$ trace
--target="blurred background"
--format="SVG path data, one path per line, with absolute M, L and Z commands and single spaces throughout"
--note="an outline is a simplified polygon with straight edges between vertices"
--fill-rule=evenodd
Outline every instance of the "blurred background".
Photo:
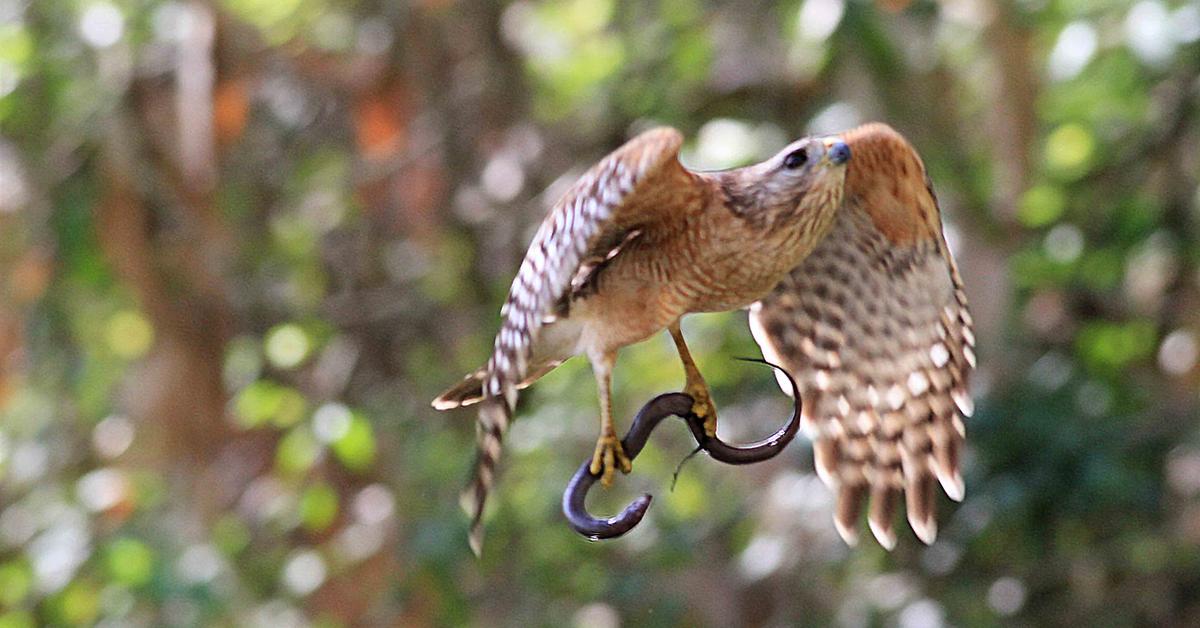
M 944 0 L 660 1 L 92 0 L 0 0 L 0 628 L 52 626 L 785 626 L 1200 625 L 1200 5 L 1176 0 Z M 691 448 L 682 426 L 661 429 L 630 475 L 595 501 L 610 512 L 644 489 L 658 496 L 645 523 L 621 541 L 592 544 L 570 532 L 559 514 L 559 495 L 572 470 L 591 453 L 597 428 L 595 388 L 587 363 L 570 362 L 525 394 L 511 437 L 482 560 L 469 553 L 457 497 L 473 458 L 473 412 L 434 413 L 428 400 L 486 359 L 508 284 L 546 208 L 581 171 L 643 127 L 669 123 L 688 137 L 683 160 L 694 168 L 723 168 L 757 161 L 804 133 L 839 131 L 868 120 L 885 120 L 911 138 L 928 164 L 978 323 L 977 412 L 968 424 L 965 503 L 941 499 L 940 538 L 926 548 L 905 528 L 891 554 L 868 540 L 849 550 L 833 532 L 830 494 L 815 477 L 803 437 L 772 463 L 738 469 L 695 458 L 670 490 L 671 471 Z M 770 433 L 790 408 L 768 371 L 730 358 L 757 354 L 742 312 L 691 317 L 684 327 L 733 441 Z M 614 387 L 622 423 L 651 396 L 682 386 L 682 373 L 666 334 L 622 353 Z

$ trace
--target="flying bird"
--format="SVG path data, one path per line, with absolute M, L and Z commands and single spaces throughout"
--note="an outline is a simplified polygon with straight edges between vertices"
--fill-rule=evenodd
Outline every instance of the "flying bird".
M 686 377 L 685 388 L 710 435 L 716 432 L 716 409 L 679 329 L 683 314 L 751 308 L 751 329 L 765 356 L 797 374 L 804 403 L 804 426 L 814 441 L 818 474 L 839 493 L 834 523 L 844 539 L 853 544 L 863 497 L 871 494 L 870 525 L 879 541 L 889 548 L 896 543 L 891 521 L 897 495 L 907 493 L 909 521 L 922 541 L 934 540 L 933 477 L 939 479 L 951 498 L 963 495 L 958 458 L 965 432 L 956 411 L 970 412 L 965 380 L 974 363 L 973 340 L 961 282 L 942 234 L 939 212 L 920 159 L 906 140 L 888 126 L 874 123 L 838 136 L 800 139 L 760 164 L 719 172 L 688 171 L 677 159 L 683 136 L 675 129 L 659 128 L 642 133 L 597 163 L 556 203 L 535 236 L 501 311 L 502 323 L 489 362 L 433 401 L 435 409 L 449 409 L 480 402 L 475 476 L 463 499 L 471 518 L 471 547 L 481 551 L 483 509 L 494 481 L 504 433 L 512 418 L 518 392 L 569 358 L 582 353 L 591 361 L 599 392 L 602 425 L 590 469 L 609 485 L 616 470 L 630 471 L 612 419 L 610 381 L 618 350 L 667 329 L 677 347 Z

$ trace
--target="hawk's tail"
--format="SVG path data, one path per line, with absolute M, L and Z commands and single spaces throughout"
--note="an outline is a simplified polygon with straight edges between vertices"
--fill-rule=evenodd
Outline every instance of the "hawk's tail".
M 467 375 L 458 383 L 438 396 L 431 404 L 436 410 L 447 410 L 472 405 L 481 401 L 483 397 L 482 386 L 487 370 L 481 369 Z
M 512 417 L 512 408 L 516 399 L 509 400 L 505 395 L 498 396 L 486 395 L 480 405 L 477 427 L 477 451 L 473 474 L 461 496 L 461 503 L 470 518 L 469 543 L 472 550 L 477 556 L 481 555 L 483 536 L 483 527 L 482 520 L 487 499 L 495 483 L 498 463 L 501 455 L 503 437 Z
M 458 383 L 438 396 L 431 404 L 436 410 L 447 410 L 474 405 L 484 399 L 483 384 L 487 373 L 486 368 L 482 368 L 467 375 Z M 562 363 L 564 358 L 555 358 L 535 365 L 529 370 L 530 374 L 516 386 L 517 391 L 526 388 L 535 381 L 548 373 Z
M 517 386 L 507 384 L 503 374 L 493 370 L 491 360 L 487 366 L 467 375 L 458 384 L 441 394 L 432 404 L 437 410 L 446 410 L 479 403 L 477 427 L 477 455 L 471 478 L 461 497 L 461 503 L 471 520 L 469 536 L 470 545 L 477 555 L 481 553 L 483 532 L 482 520 L 487 499 L 495 483 L 504 435 L 512 418 L 518 392 L 562 363 L 565 357 L 556 356 L 536 364 Z M 488 372 L 495 373 L 489 378 Z

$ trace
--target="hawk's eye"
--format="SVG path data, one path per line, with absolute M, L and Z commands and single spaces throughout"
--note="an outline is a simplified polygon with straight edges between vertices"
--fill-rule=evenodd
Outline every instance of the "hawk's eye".
M 784 167 L 788 169 L 796 169 L 801 167 L 807 162 L 807 154 L 806 149 L 802 148 L 788 154 L 784 159 L 783 162 Z

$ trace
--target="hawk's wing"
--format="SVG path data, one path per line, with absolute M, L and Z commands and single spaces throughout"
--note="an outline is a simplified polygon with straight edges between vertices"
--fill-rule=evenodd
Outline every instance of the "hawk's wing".
M 657 128 L 641 134 L 608 155 L 584 174 L 554 206 L 539 228 L 518 271 L 501 312 L 502 324 L 488 368 L 489 377 L 485 391 L 493 396 L 512 395 L 514 386 L 524 377 L 531 348 L 545 319 L 554 314 L 555 305 L 571 287 L 582 265 L 612 248 L 620 246 L 631 230 L 661 222 L 682 207 L 689 207 L 688 198 L 699 198 L 705 189 L 677 160 L 683 136 L 672 128 Z
M 887 548 L 894 546 L 893 514 L 899 495 L 905 492 L 908 521 L 926 544 L 935 540 L 935 476 L 950 497 L 961 501 L 964 489 L 958 465 L 965 432 L 961 416 L 973 412 L 966 381 L 975 364 L 973 328 L 960 278 L 943 237 L 938 208 L 920 160 L 908 142 L 887 126 L 875 124 L 845 134 L 853 156 L 847 171 L 844 204 L 829 234 L 803 263 L 750 311 L 751 329 L 765 356 L 789 370 L 800 383 L 805 431 L 813 438 L 816 470 L 837 495 L 835 522 L 841 536 L 852 545 L 857 540 L 857 521 L 864 499 L 870 494 L 869 524 L 876 537 Z
M 481 516 L 500 453 L 502 437 L 515 404 L 517 387 L 526 376 L 531 350 L 546 319 L 554 315 L 557 302 L 607 253 L 623 244 L 632 231 L 660 226 L 694 205 L 706 189 L 677 160 L 683 136 L 672 128 L 657 128 L 641 134 L 614 151 L 585 173 L 555 205 L 539 228 L 518 271 L 501 312 L 502 324 L 484 375 L 484 399 L 479 412 L 479 438 L 475 477 L 465 496 L 465 507 L 472 518 L 471 544 L 478 552 L 481 542 Z

